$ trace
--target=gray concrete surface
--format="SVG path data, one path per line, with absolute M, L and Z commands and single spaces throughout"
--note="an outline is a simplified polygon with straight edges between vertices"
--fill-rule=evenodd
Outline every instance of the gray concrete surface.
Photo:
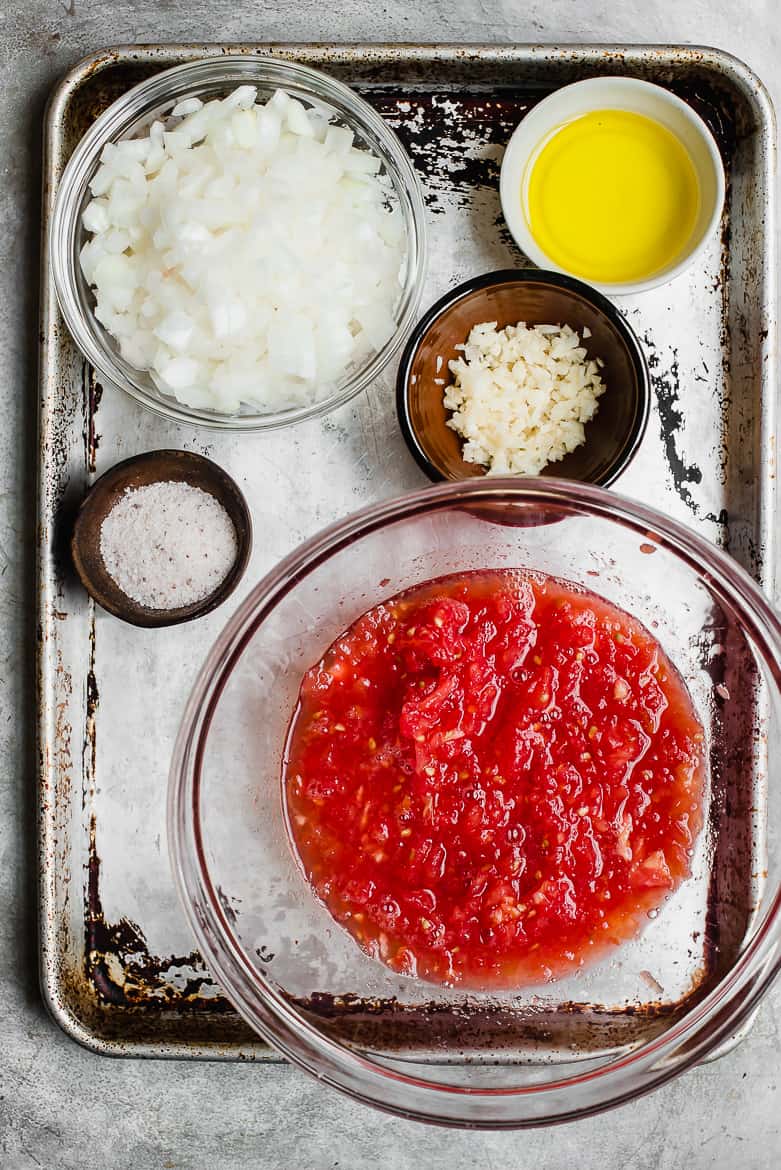
M 467 1167 L 602 1170 L 776 1169 L 781 1163 L 781 985 L 767 998 L 751 1037 L 727 1059 L 695 1070 L 651 1096 L 595 1120 L 520 1135 L 451 1133 L 383 1117 L 325 1090 L 299 1072 L 284 1066 L 259 1067 L 104 1060 L 78 1048 L 49 1021 L 38 998 L 35 945 L 34 787 L 31 731 L 33 476 L 40 129 L 45 94 L 67 67 L 87 52 L 113 42 L 195 40 L 371 40 L 620 41 L 709 43 L 729 49 L 755 68 L 780 104 L 781 27 L 776 0 L 508 0 L 343 0 L 333 6 L 306 0 L 262 2 L 132 0 L 6 0 L 0 12 L 0 52 L 3 84 L 0 108 L 0 395 L 0 751 L 0 1170 L 40 1167 L 78 1170 L 87 1165 L 144 1170 L 195 1170 L 248 1167 L 320 1170 L 365 1166 L 460 1170 Z

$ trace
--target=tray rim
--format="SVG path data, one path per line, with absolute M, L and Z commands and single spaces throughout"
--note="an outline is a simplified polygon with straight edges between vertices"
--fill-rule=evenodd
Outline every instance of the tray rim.
M 44 112 L 40 277 L 37 435 L 40 457 L 36 486 L 36 709 L 39 982 L 44 1005 L 56 1024 L 73 1040 L 94 1053 L 120 1058 L 195 1059 L 282 1062 L 284 1058 L 259 1038 L 249 1043 L 193 1042 L 184 1040 L 169 1044 L 104 1037 L 92 1031 L 68 1004 L 57 969 L 54 880 L 45 860 L 52 855 L 53 826 L 47 815 L 48 766 L 46 748 L 54 724 L 52 670 L 44 634 L 52 598 L 50 563 L 51 515 L 46 528 L 43 517 L 51 404 L 46 392 L 59 313 L 48 261 L 51 214 L 60 174 L 54 155 L 58 126 L 72 97 L 90 77 L 128 59 L 164 67 L 178 61 L 231 55 L 280 57 L 302 61 L 316 68 L 349 61 L 441 63 L 444 67 L 466 61 L 580 63 L 597 68 L 603 59 L 620 60 L 631 66 L 697 66 L 719 73 L 749 102 L 766 148 L 759 163 L 764 181 L 763 253 L 766 259 L 759 295 L 769 330 L 758 346 L 763 370 L 759 425 L 759 448 L 770 453 L 767 468 L 760 467 L 759 524 L 765 537 L 764 554 L 756 580 L 772 599 L 776 583 L 776 542 L 771 510 L 776 494 L 775 473 L 778 405 L 776 260 L 778 249 L 776 226 L 776 115 L 770 94 L 758 75 L 737 56 L 716 47 L 667 43 L 553 42 L 474 43 L 436 42 L 274 42 L 235 42 L 122 43 L 97 50 L 79 59 L 53 86 Z M 733 1037 L 710 1054 L 709 1060 L 728 1052 L 749 1032 L 757 1011 L 753 1012 Z

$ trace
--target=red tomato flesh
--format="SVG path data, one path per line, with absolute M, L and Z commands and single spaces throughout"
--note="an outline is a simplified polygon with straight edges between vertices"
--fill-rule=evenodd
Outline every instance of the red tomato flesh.
M 285 756 L 284 783 L 290 833 L 306 876 L 318 896 L 365 950 L 399 972 L 436 982 L 477 987 L 517 986 L 557 978 L 638 932 L 647 916 L 689 875 L 693 841 L 701 826 L 705 736 L 683 681 L 647 628 L 612 604 L 557 579 L 500 570 L 442 578 L 400 594 L 366 613 L 343 634 L 304 678 Z

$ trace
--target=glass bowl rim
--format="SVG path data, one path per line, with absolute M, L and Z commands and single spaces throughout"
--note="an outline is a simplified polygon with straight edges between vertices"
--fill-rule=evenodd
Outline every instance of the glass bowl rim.
M 185 913 L 207 963 L 238 1012 L 254 1030 L 296 1064 L 342 1092 L 392 1114 L 443 1125 L 491 1129 L 515 1129 L 567 1121 L 595 1114 L 650 1091 L 693 1065 L 725 1039 L 749 1016 L 781 968 L 781 886 L 768 903 L 734 964 L 705 997 L 656 1038 L 587 1072 L 541 1084 L 480 1089 L 436 1082 L 390 1068 L 328 1037 L 294 1008 L 249 962 L 218 899 L 205 859 L 198 814 L 200 771 L 212 717 L 233 669 L 259 625 L 296 582 L 338 550 L 391 523 L 425 513 L 478 502 L 506 502 L 508 497 L 617 521 L 670 551 L 728 596 L 761 649 L 776 685 L 781 692 L 781 620 L 756 582 L 736 560 L 685 525 L 640 502 L 596 486 L 551 479 L 499 478 L 449 482 L 373 504 L 325 528 L 290 553 L 257 583 L 228 622 L 203 664 L 183 713 L 170 768 L 168 794 L 168 841 L 172 872 Z M 519 1115 L 511 1106 L 532 1100 L 545 1107 Z M 575 1089 L 584 1090 L 585 1100 L 571 1104 L 565 1099 Z M 500 1107 L 489 1116 L 485 1103 Z
M 379 113 L 352 88 L 318 68 L 269 56 L 228 55 L 185 62 L 160 71 L 133 86 L 102 111 L 75 146 L 58 181 L 49 236 L 48 260 L 60 312 L 75 344 L 99 376 L 156 415 L 183 424 L 239 433 L 269 431 L 324 415 L 348 403 L 377 378 L 403 345 L 414 325 L 423 290 L 428 257 L 426 215 L 421 184 L 404 146 Z M 252 84 L 264 70 L 278 86 L 295 82 L 320 100 L 333 105 L 338 115 L 346 109 L 358 127 L 367 129 L 380 146 L 383 161 L 392 163 L 402 185 L 397 191 L 405 224 L 406 246 L 406 274 L 399 304 L 397 327 L 385 345 L 341 383 L 338 389 L 319 402 L 280 411 L 231 415 L 187 406 L 170 395 L 170 401 L 158 397 L 120 370 L 106 344 L 96 342 L 76 295 L 77 261 L 73 254 L 80 207 L 103 144 L 116 140 L 150 105 L 165 100 L 173 87 L 183 79 L 206 85 L 211 80 Z M 98 332 L 102 338 L 106 330 L 100 325 Z

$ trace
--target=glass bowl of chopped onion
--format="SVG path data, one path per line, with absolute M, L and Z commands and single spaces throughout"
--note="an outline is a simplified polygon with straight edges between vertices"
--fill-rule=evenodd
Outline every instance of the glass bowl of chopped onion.
M 757 584 L 737 561 L 670 516 L 599 486 L 546 478 L 485 477 L 440 485 L 366 507 L 303 543 L 254 587 L 217 640 L 197 677 L 181 725 L 170 771 L 168 841 L 180 898 L 208 969 L 227 998 L 260 1037 L 326 1084 L 399 1115 L 456 1126 L 510 1128 L 571 1120 L 632 1099 L 733 1043 L 781 965 L 781 788 L 772 781 L 781 734 L 781 623 Z M 586 889 L 599 900 L 583 955 L 562 955 L 574 965 L 475 985 L 455 950 L 490 964 L 525 935 L 528 961 L 536 963 L 543 927 L 568 944 Z M 527 636 L 507 638 L 513 607 L 502 587 L 472 597 L 470 617 L 452 601 L 454 576 L 468 601 L 471 583 L 488 573 L 554 583 L 555 609 L 535 610 Z M 692 806 L 689 768 L 671 738 L 683 708 L 667 685 L 677 671 L 701 726 L 696 739 L 705 779 Z M 664 872 L 658 834 L 669 808 L 689 829 L 683 849 L 688 876 L 676 886 Z M 630 937 L 614 932 L 621 871 L 642 899 L 640 929 Z M 444 585 L 450 592 L 431 609 L 405 609 L 413 592 Z M 310 717 L 312 758 L 300 753 L 301 718 Z M 604 682 L 593 692 L 588 674 L 601 656 Z M 438 953 L 453 971 L 420 969 Z M 558 894 L 538 886 L 558 866 Z M 659 658 L 644 658 L 634 622 Z M 627 690 L 648 705 L 626 708 Z M 602 603 L 613 608 L 608 625 L 597 614 Z
M 60 309 L 75 342 L 101 379 L 118 386 L 146 408 L 178 422 L 236 430 L 266 430 L 320 415 L 349 401 L 378 376 L 411 331 L 419 302 L 426 261 L 424 204 L 414 170 L 399 140 L 367 102 L 339 81 L 303 65 L 258 57 L 228 56 L 181 65 L 152 76 L 123 95 L 96 119 L 71 156 L 59 186 L 51 228 L 50 259 Z

